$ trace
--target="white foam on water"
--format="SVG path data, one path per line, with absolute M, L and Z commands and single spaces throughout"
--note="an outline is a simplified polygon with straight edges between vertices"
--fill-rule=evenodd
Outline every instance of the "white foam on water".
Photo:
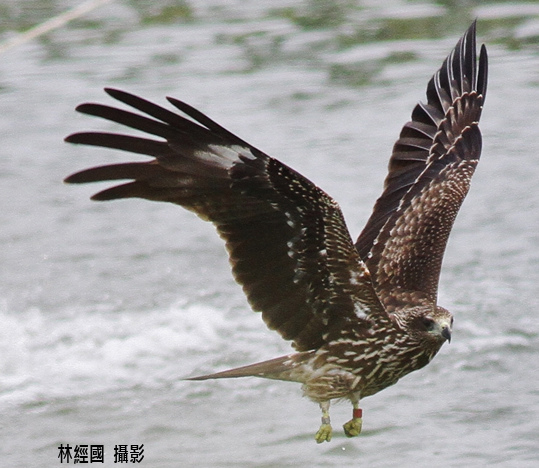
M 0 310 L 0 319 L 3 325 L 0 331 L 0 405 L 26 402 L 38 399 L 46 399 L 69 395 L 82 395 L 115 388 L 137 385 L 156 385 L 165 380 L 176 380 L 190 374 L 190 366 L 195 365 L 208 354 L 215 354 L 234 326 L 234 321 L 225 319 L 226 312 L 202 305 L 175 305 L 165 310 L 156 310 L 145 313 L 116 312 L 109 310 L 90 311 L 73 309 L 62 313 L 49 314 L 38 309 L 32 309 L 16 314 L 6 310 Z

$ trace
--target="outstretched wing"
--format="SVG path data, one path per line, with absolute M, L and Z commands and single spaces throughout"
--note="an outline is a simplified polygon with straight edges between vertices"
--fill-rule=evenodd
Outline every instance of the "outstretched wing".
M 427 104 L 419 103 L 412 112 L 412 121 L 405 124 L 393 149 L 383 193 L 377 201 L 372 214 L 356 243 L 356 248 L 371 272 L 376 291 L 388 311 L 406 304 L 435 304 L 437 297 L 438 283 L 442 260 L 451 227 L 470 186 L 470 181 L 479 160 L 481 149 L 481 134 L 478 126 L 487 87 L 487 50 L 482 46 L 477 70 L 475 28 L 474 22 L 429 82 L 427 89 Z
M 253 309 L 261 312 L 268 327 L 277 331 L 299 350 L 315 349 L 339 335 L 348 327 L 369 326 L 369 319 L 388 317 L 373 289 L 369 273 L 354 247 L 338 205 L 326 194 L 301 175 L 240 139 L 185 103 L 169 98 L 169 102 L 192 119 L 186 118 L 135 96 L 118 90 L 106 89 L 107 94 L 146 114 L 142 115 L 99 104 L 83 104 L 76 109 L 80 112 L 101 117 L 162 138 L 158 140 L 118 134 L 95 132 L 76 133 L 66 138 L 67 142 L 112 148 L 153 156 L 153 161 L 106 165 L 81 171 L 68 177 L 65 182 L 74 183 L 128 179 L 133 181 L 98 192 L 92 199 L 100 200 L 136 197 L 179 204 L 214 224 L 226 244 L 235 278 L 242 286 Z

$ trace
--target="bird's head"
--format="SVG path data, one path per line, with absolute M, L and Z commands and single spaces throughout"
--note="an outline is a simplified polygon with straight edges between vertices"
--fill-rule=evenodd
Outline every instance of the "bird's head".
M 453 317 L 451 313 L 445 309 L 439 306 L 432 307 L 428 306 L 421 306 L 405 312 L 403 323 L 404 327 L 412 337 L 421 342 L 425 345 L 439 348 L 445 341 L 450 342 L 453 322 Z

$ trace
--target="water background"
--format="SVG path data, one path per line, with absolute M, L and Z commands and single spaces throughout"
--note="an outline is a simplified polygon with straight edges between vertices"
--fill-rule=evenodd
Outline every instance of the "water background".
M 59 467 L 58 445 L 104 444 L 106 466 L 112 466 L 116 444 L 145 444 L 143 467 L 327 467 L 356 466 L 385 467 L 539 467 L 539 67 L 539 6 L 538 2 L 364 1 L 221 0 L 136 2 L 116 0 L 41 38 L 0 54 L 0 465 L 8 467 Z M 477 16 L 479 43 L 487 43 L 490 59 L 489 90 L 481 124 L 484 140 L 482 160 L 450 238 L 441 278 L 440 303 L 456 315 L 453 339 L 427 368 L 404 378 L 399 384 L 363 401 L 364 431 L 358 439 L 345 439 L 340 426 L 352 416 L 347 402 L 331 407 L 335 434 L 332 443 L 317 445 L 313 440 L 320 418 L 317 406 L 302 397 L 298 384 L 250 379 L 210 382 L 184 382 L 183 378 L 286 354 L 291 349 L 249 309 L 240 288 L 233 282 L 222 243 L 211 227 L 178 207 L 135 200 L 98 204 L 87 199 L 102 186 L 64 186 L 64 176 L 91 165 L 139 158 L 118 152 L 67 145 L 61 140 L 71 132 L 91 129 L 120 130 L 116 125 L 74 113 L 75 105 L 88 101 L 112 102 L 102 91 L 103 86 L 119 87 L 163 104 L 168 94 L 192 104 L 241 137 L 300 171 L 339 201 L 354 238 L 359 233 L 379 195 L 392 145 L 416 102 L 423 98 L 427 81 L 470 23 Z M 73 1 L 7 1 L 0 8 L 0 37 L 4 40 L 73 6 Z

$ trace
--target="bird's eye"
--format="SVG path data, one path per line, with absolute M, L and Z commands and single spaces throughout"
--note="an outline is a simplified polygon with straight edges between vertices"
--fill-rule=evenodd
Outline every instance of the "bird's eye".
M 423 317 L 422 320 L 423 325 L 424 325 L 428 332 L 434 328 L 434 320 L 429 317 Z

